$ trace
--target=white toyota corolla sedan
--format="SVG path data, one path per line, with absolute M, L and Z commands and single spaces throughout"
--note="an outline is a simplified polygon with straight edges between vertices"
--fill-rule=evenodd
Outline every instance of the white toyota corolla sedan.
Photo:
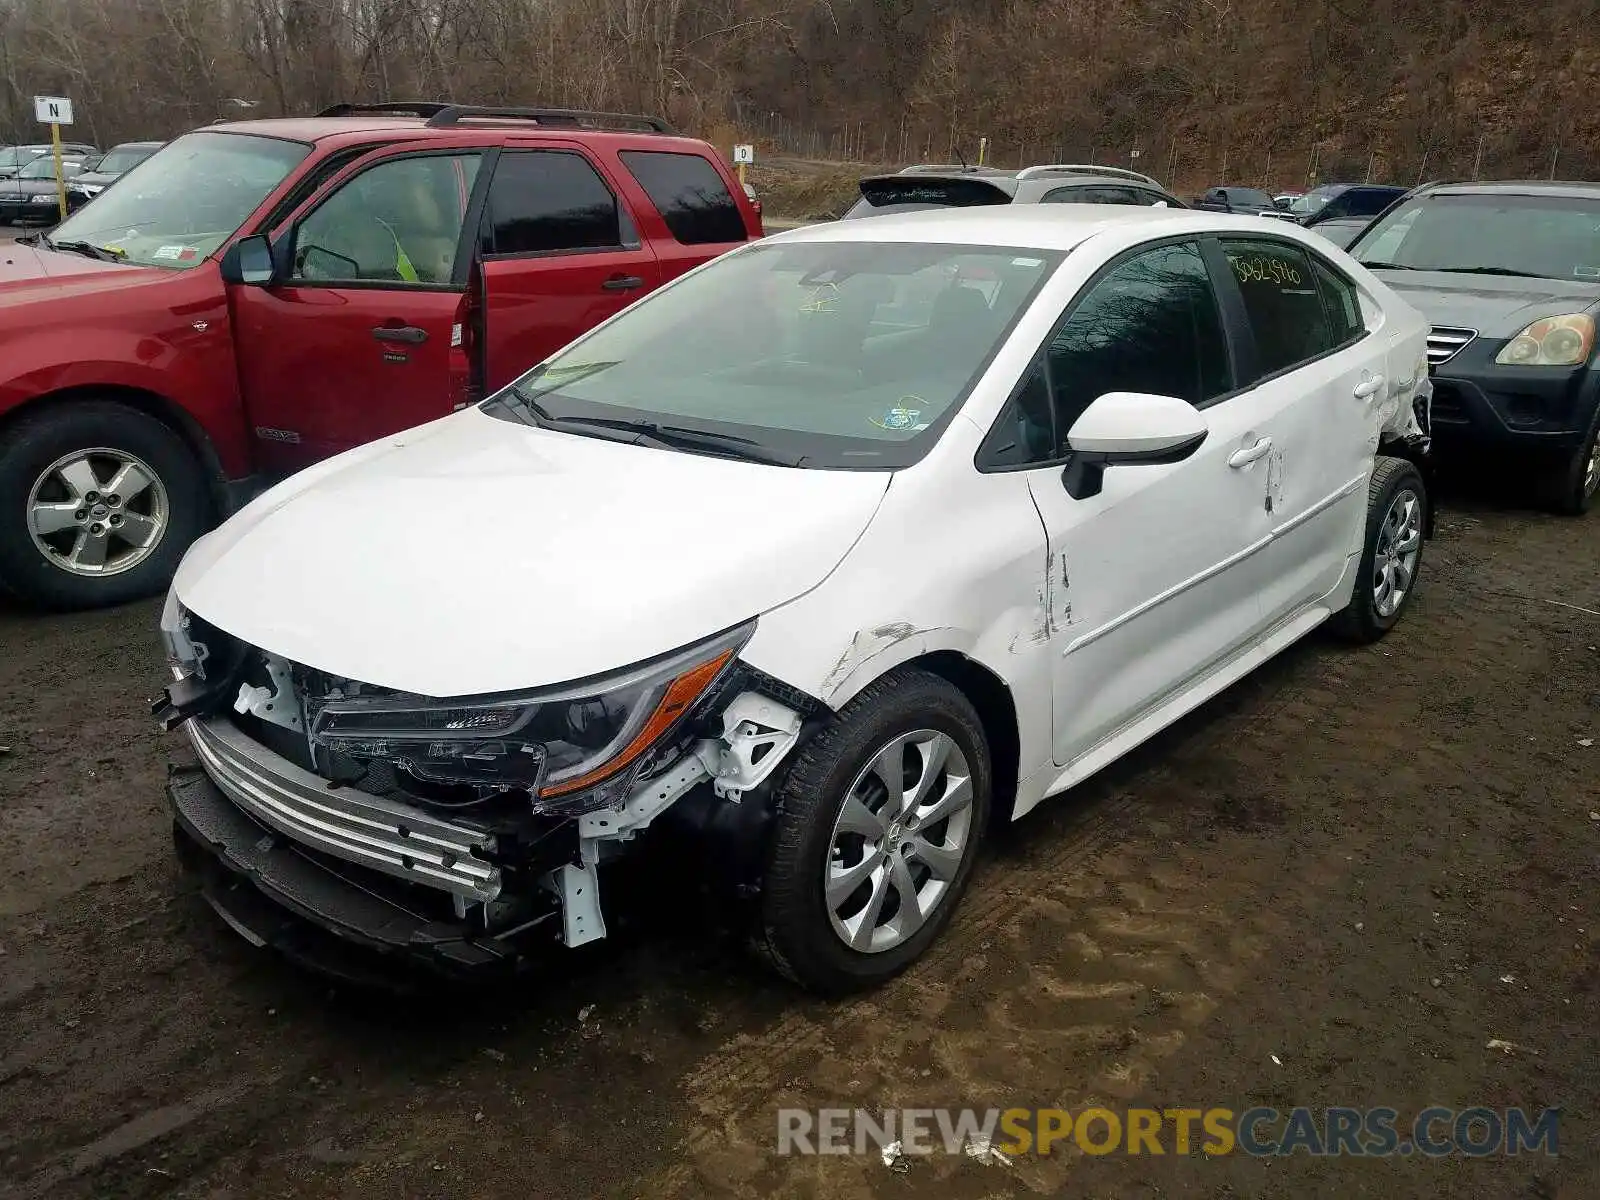
M 642 835 L 675 828 L 775 967 L 804 986 L 830 993 L 878 983 L 919 957 L 951 918 L 993 821 L 1015 818 L 1086 778 L 1324 622 L 1362 641 L 1384 636 L 1414 593 L 1428 522 L 1426 324 L 1383 283 L 1331 245 L 1284 222 L 1135 207 L 1023 206 L 928 212 L 803 229 L 732 252 L 634 304 L 477 407 L 332 459 L 275 487 L 189 550 L 161 620 L 175 675 L 158 714 L 186 731 L 198 761 L 169 787 L 182 851 L 206 877 L 206 895 L 234 928 L 333 970 L 350 967 L 354 944 L 463 973 L 526 964 L 537 943 L 579 945 L 605 936 L 603 886 Z

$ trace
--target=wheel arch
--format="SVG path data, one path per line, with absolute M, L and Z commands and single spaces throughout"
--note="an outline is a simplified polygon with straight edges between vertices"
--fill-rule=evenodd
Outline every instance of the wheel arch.
M 1019 722 L 1012 690 L 997 674 L 972 658 L 953 650 L 936 650 L 908 660 L 896 669 L 917 668 L 938 676 L 959 690 L 974 707 L 982 724 L 990 755 L 993 784 L 993 800 L 989 817 L 995 824 L 1005 824 L 1011 819 L 1019 781 L 1021 751 Z
M 33 397 L 0 414 L 0 432 L 4 432 L 18 421 L 83 402 L 102 401 L 121 404 L 160 422 L 182 439 L 201 468 L 213 509 L 210 516 L 214 519 L 228 513 L 229 501 L 226 474 L 216 448 L 202 426 L 184 409 L 159 393 L 127 384 L 86 384 L 67 387 Z

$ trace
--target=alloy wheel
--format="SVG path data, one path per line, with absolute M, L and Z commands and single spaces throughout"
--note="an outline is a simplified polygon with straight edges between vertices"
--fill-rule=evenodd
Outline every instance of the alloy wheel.
M 1379 530 L 1373 563 L 1373 604 L 1378 617 L 1387 619 L 1397 612 L 1412 586 L 1423 540 L 1421 500 L 1413 490 L 1403 488 L 1395 496 Z
M 102 577 L 127 571 L 145 560 L 157 548 L 170 520 L 170 508 L 166 487 L 146 462 L 125 451 L 100 447 L 74 451 L 56 460 L 39 475 L 29 492 L 27 520 L 34 546 L 54 566 L 73 575 Z
M 850 785 L 832 831 L 824 882 L 825 900 L 834 932 L 847 945 L 858 952 L 879 953 L 896 947 L 915 934 L 945 901 L 973 840 L 973 795 L 972 770 L 952 737 L 927 728 L 895 737 L 875 752 Z

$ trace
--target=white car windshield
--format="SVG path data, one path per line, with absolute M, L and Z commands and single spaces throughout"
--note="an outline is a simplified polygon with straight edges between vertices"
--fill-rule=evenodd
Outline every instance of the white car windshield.
M 936 439 L 1061 256 L 1058 252 L 928 244 L 846 242 L 767 244 L 732 254 L 641 302 L 536 368 L 485 405 L 492 414 L 577 432 L 818 468 L 890 469 L 914 463 Z
M 308 144 L 254 135 L 202 131 L 176 139 L 126 173 L 117 184 L 49 234 L 50 242 L 85 242 L 130 263 L 184 269 L 197 265 L 224 243 L 276 187 L 312 151 Z

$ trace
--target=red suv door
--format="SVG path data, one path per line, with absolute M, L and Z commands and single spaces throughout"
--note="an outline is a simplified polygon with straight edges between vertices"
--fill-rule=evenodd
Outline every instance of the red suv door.
M 274 244 L 283 277 L 271 287 L 229 286 L 242 390 L 261 465 L 268 471 L 294 470 L 331 454 L 447 414 L 461 394 L 459 383 L 472 242 L 463 232 L 492 149 L 479 136 L 471 143 L 443 139 L 368 156 L 344 172 L 296 215 Z
M 489 393 L 503 386 L 661 282 L 661 273 L 654 250 L 642 239 L 634 213 L 580 142 L 557 139 L 513 140 L 507 144 L 494 165 L 479 236 L 483 297 L 483 378 Z

